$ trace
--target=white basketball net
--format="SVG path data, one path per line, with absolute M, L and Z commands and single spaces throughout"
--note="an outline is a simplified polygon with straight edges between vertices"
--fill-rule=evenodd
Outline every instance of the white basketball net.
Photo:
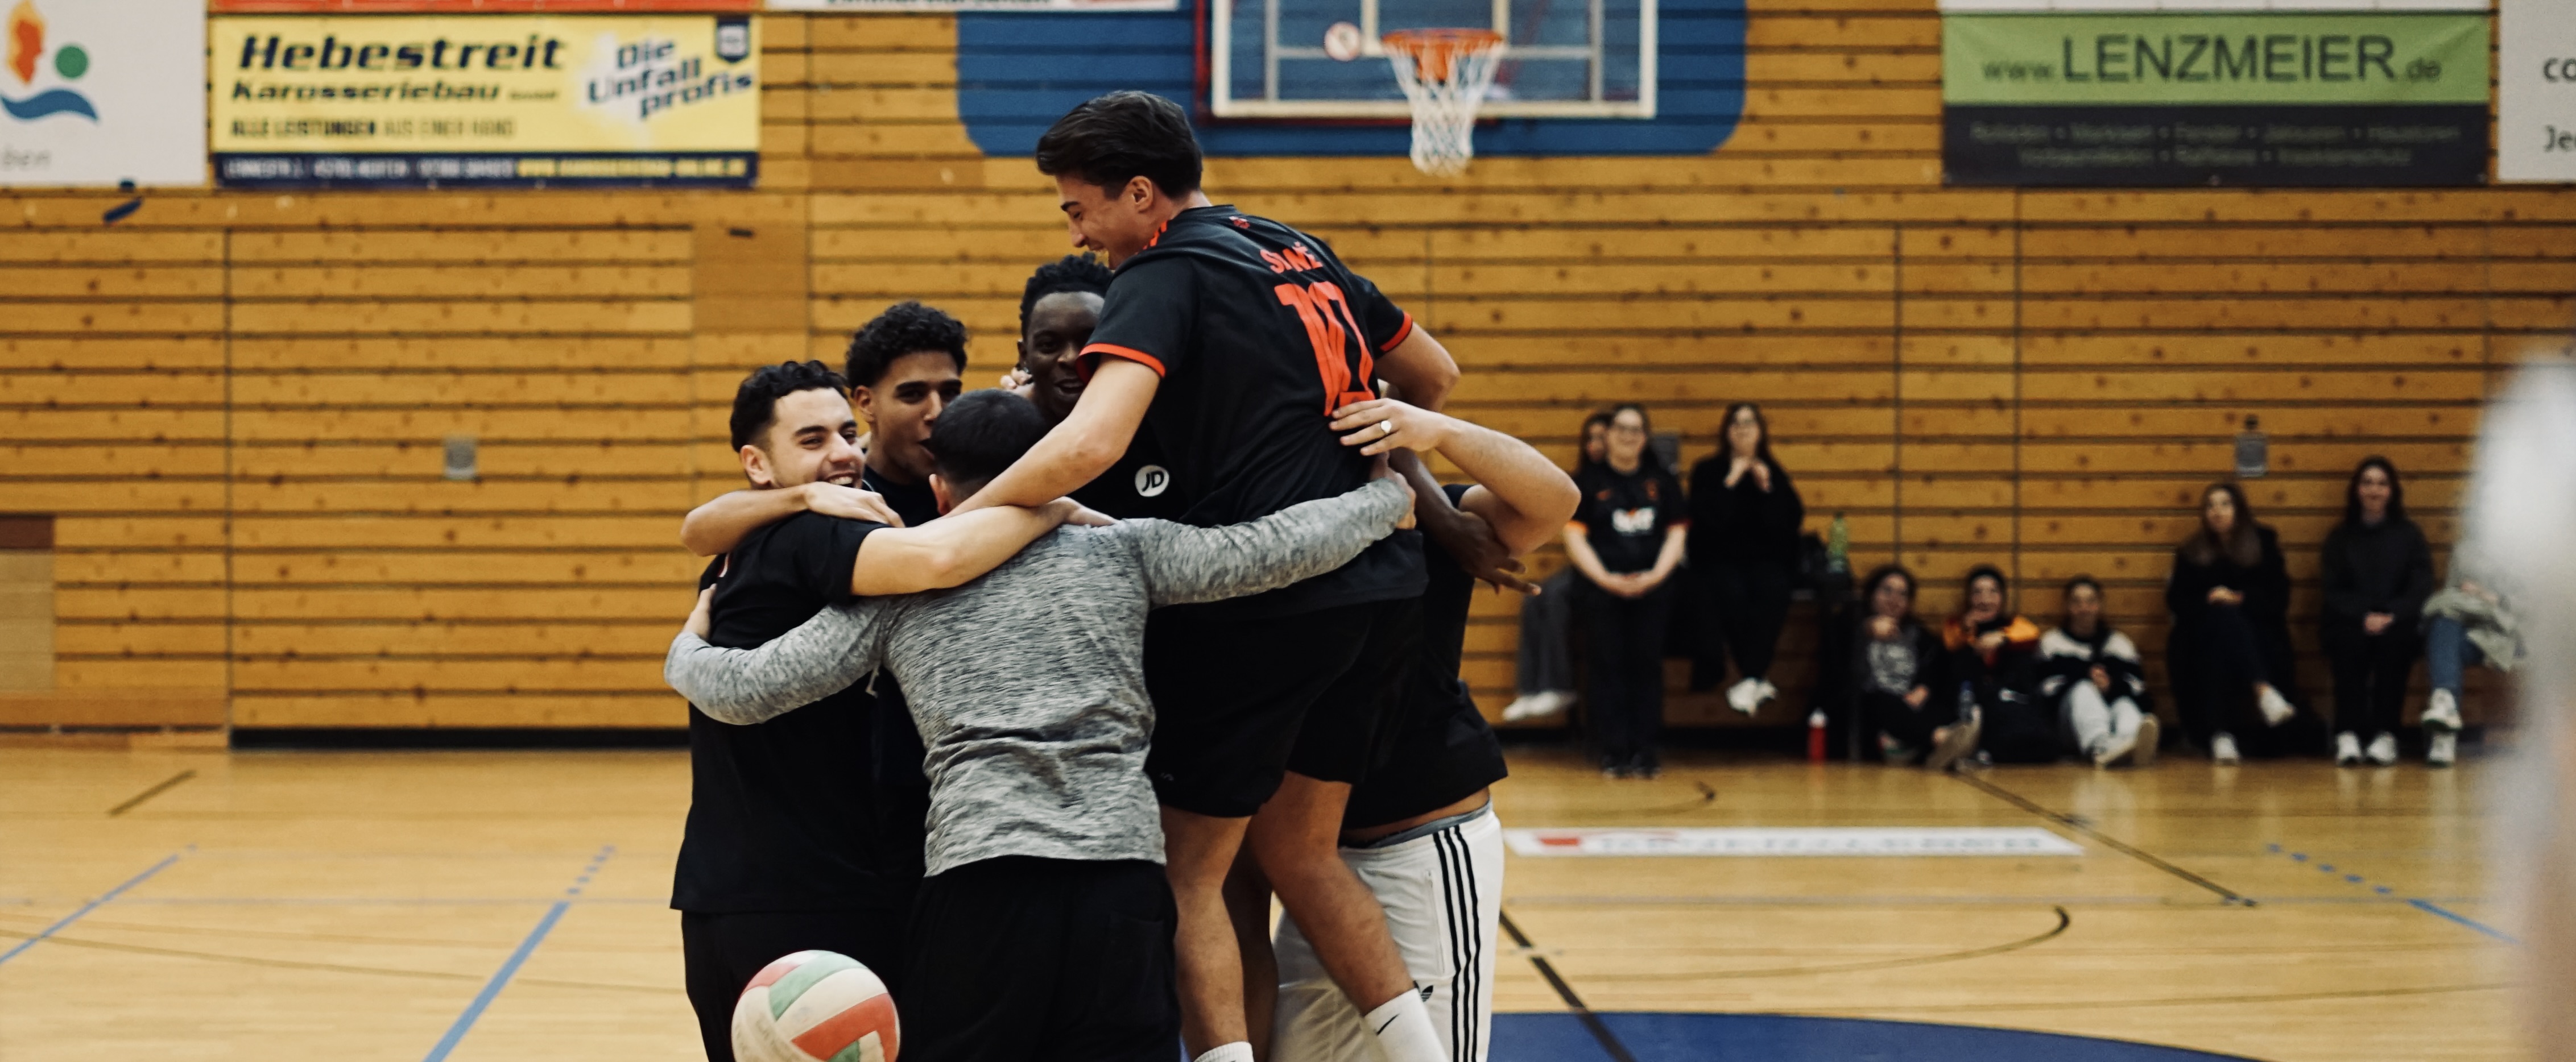
M 1488 31 L 1454 30 L 1410 30 L 1387 34 L 1384 39 L 1389 60 L 1413 111 L 1411 158 L 1418 170 L 1430 175 L 1449 176 L 1464 173 L 1473 154 L 1472 137 L 1476 111 L 1491 86 L 1504 45 L 1501 35 Z

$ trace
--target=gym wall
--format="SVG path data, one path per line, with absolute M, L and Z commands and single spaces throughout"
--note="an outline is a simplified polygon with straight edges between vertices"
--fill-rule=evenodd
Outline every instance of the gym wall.
M 976 335 L 968 386 L 986 386 L 1009 365 L 1021 279 L 1067 246 L 1048 183 L 1022 158 L 985 158 L 958 117 L 954 18 L 766 15 L 764 177 L 757 193 L 154 193 L 125 221 L 101 223 L 124 195 L 21 192 L 0 198 L 0 515 L 51 517 L 53 688 L 0 693 L 0 726 L 672 727 L 685 717 L 658 670 L 700 564 L 675 545 L 680 513 L 740 481 L 723 432 L 732 385 L 751 364 L 805 355 L 837 363 L 848 333 L 892 300 L 917 296 L 961 315 Z M 1939 24 L 1928 0 L 1751 0 L 1742 120 L 1713 155 L 1478 159 L 1466 178 L 1435 182 L 1396 157 L 1214 158 L 1214 194 L 1324 235 L 1449 343 L 1468 372 L 1452 408 L 1568 459 L 1582 413 L 1612 400 L 1643 400 L 1702 457 L 1726 402 L 1763 401 L 1816 527 L 1847 513 L 1858 567 L 1896 556 L 1925 576 L 1927 614 L 1954 606 L 1958 574 L 1984 560 L 2019 574 L 2026 610 L 2052 611 L 2055 582 L 2080 571 L 2106 580 L 2116 622 L 2161 649 L 2161 580 L 2202 485 L 2229 474 L 2234 432 L 2253 413 L 2271 436 L 2271 475 L 2252 485 L 2254 504 L 2289 546 L 2302 636 L 2316 609 L 2315 553 L 2356 459 L 2382 452 L 2408 473 L 2409 503 L 2438 543 L 2448 543 L 2479 404 L 2520 356 L 2561 342 L 2576 281 L 2576 195 L 2559 189 L 2106 192 L 1943 189 L 1939 173 Z M 1511 697 L 1512 602 L 1480 597 L 1468 675 L 1490 709 Z M 1804 686 L 1812 628 L 1800 613 L 1781 684 Z M 472 437 L 476 478 L 444 477 L 449 437 Z M 1710 697 L 1678 697 L 1675 722 L 1724 722 Z M 1763 721 L 1803 714 L 1796 691 Z

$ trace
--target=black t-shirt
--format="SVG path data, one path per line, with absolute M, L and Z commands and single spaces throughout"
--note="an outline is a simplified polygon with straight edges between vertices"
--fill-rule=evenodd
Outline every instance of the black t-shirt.
M 1174 479 L 1157 443 L 1150 423 L 1141 424 L 1130 446 L 1114 466 L 1069 496 L 1085 507 L 1121 520 L 1148 518 L 1176 520 L 1182 515 L 1182 495 L 1170 489 Z
M 1378 761 L 1350 794 L 1343 823 L 1346 830 L 1374 827 L 1424 815 L 1465 798 L 1508 776 L 1499 740 L 1478 709 L 1460 672 L 1468 614 L 1476 583 L 1452 556 L 1424 535 L 1428 585 L 1421 600 L 1424 629 L 1420 655 L 1410 673 L 1400 715 Z M 1463 484 L 1443 487 L 1454 506 L 1467 492 Z
M 1607 571 L 1620 574 L 1653 569 L 1669 528 L 1686 522 L 1684 493 L 1674 476 L 1648 462 L 1642 462 L 1634 473 L 1620 473 L 1606 464 L 1591 465 L 1577 474 L 1576 482 L 1583 496 L 1573 519 L 1586 527 L 1588 541 Z
M 1214 527 L 1258 519 L 1298 503 L 1336 496 L 1365 485 L 1371 462 L 1329 429 L 1329 412 L 1343 404 L 1374 397 L 1375 359 L 1410 335 L 1413 320 L 1369 282 L 1343 267 L 1323 242 L 1272 221 L 1242 215 L 1227 205 L 1184 210 L 1140 253 L 1122 262 L 1109 288 L 1099 323 L 1083 353 L 1086 369 L 1101 355 L 1128 359 L 1153 369 L 1164 378 L 1148 412 L 1185 524 Z M 1418 536 L 1389 536 L 1337 571 L 1268 593 L 1186 608 L 1240 618 L 1294 615 L 1330 607 L 1416 596 L 1424 584 Z
M 910 715 L 908 701 L 894 676 L 881 670 L 863 684 L 874 691 L 873 721 L 874 755 L 869 765 L 870 777 L 877 789 L 880 833 L 889 855 L 887 865 L 908 880 L 923 874 L 930 785 L 923 764 L 927 750 Z M 862 486 L 881 495 L 909 527 L 919 527 L 940 517 L 935 491 L 925 481 L 909 485 L 896 483 L 869 466 L 862 471 Z
M 872 752 L 871 699 L 862 686 L 854 686 L 760 724 L 741 727 L 716 721 L 691 708 L 692 801 L 677 862 L 672 907 L 708 913 L 896 909 L 909 893 L 905 883 L 887 874 L 875 796 L 865 770 Z M 885 525 L 802 513 L 752 531 L 733 552 L 712 604 L 711 645 L 752 649 L 800 625 L 827 606 L 847 600 L 859 544 Z M 711 565 L 701 585 L 713 578 L 721 564 Z

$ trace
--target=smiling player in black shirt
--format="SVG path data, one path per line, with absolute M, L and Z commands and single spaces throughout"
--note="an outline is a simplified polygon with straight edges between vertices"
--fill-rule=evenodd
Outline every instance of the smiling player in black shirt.
M 1056 181 L 1075 244 L 1102 253 L 1117 271 L 1082 362 L 1093 375 L 1071 413 L 1038 446 L 969 502 L 970 506 L 1050 499 L 1094 481 L 1132 447 L 1140 425 L 1150 425 L 1187 523 L 1211 526 L 1242 522 L 1361 486 L 1371 463 L 1328 430 L 1333 410 L 1373 397 L 1380 377 L 1436 410 L 1458 373 L 1446 351 L 1370 283 L 1344 268 L 1320 239 L 1213 203 L 1200 189 L 1202 159 L 1185 111 L 1163 97 L 1120 91 L 1080 105 L 1039 139 L 1037 164 Z M 1148 624 L 1144 665 L 1159 717 L 1147 768 L 1164 808 L 1167 861 L 1180 913 L 1178 951 L 1185 1045 L 1203 1061 L 1250 1062 L 1240 956 L 1225 905 L 1224 878 L 1246 845 L 1395 1062 L 1446 1058 L 1373 898 L 1334 851 L 1349 784 L 1361 774 L 1372 734 L 1420 635 L 1418 599 L 1425 584 L 1418 535 L 1388 537 L 1340 570 L 1272 592 L 1227 602 L 1158 610 Z
M 871 758 L 873 699 L 855 686 L 756 726 L 730 726 L 690 710 L 692 800 L 675 873 L 672 907 L 681 910 L 686 984 L 710 1060 L 730 1062 L 730 1018 L 741 989 L 762 966 L 793 950 L 824 949 L 849 954 L 881 972 L 896 971 L 907 903 L 921 864 L 916 827 L 907 859 L 902 839 L 885 837 L 875 787 L 854 780 Z M 1063 521 L 1074 506 L 1063 503 L 1038 510 L 996 508 L 974 523 L 946 520 L 914 529 L 803 512 L 753 530 L 708 569 L 701 586 L 713 585 L 711 644 L 754 649 L 854 595 L 892 595 L 960 585 L 990 570 Z M 822 483 L 845 490 L 858 478 L 857 427 L 840 377 L 816 362 L 789 362 L 756 370 L 738 389 L 730 424 L 739 459 L 756 493 L 783 493 Z
M 1088 256 L 1069 255 L 1038 268 L 1026 282 L 1021 303 L 1022 334 L 1014 386 L 1037 406 L 1050 426 L 1060 423 L 1073 412 L 1087 382 L 1078 359 L 1097 326 L 1113 274 L 1107 266 Z M 1170 490 L 1172 473 L 1163 465 L 1149 426 L 1140 425 L 1132 445 L 1112 467 L 1068 496 L 1088 508 L 1121 519 L 1141 518 L 1178 519 L 1181 495 Z

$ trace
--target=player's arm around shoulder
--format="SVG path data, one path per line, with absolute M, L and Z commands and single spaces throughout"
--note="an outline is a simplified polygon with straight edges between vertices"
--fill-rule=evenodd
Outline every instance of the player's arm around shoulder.
M 1065 498 L 1034 508 L 1003 506 L 953 513 L 916 528 L 890 528 L 873 533 L 862 542 L 852 574 L 851 592 L 863 596 L 895 595 L 960 586 L 996 569 L 1032 542 L 1069 521 L 1097 524 L 1105 520 Z
M 1390 474 L 1343 495 L 1301 503 L 1257 520 L 1220 527 L 1204 528 L 1158 520 L 1129 521 L 1121 525 L 1145 573 L 1150 605 L 1157 606 L 1218 600 L 1272 590 L 1337 569 L 1397 528 L 1411 514 L 1412 489 Z
M 796 487 L 771 490 L 745 489 L 728 492 L 697 507 L 684 517 L 681 543 L 699 557 L 733 551 L 753 530 L 808 510 L 826 516 L 875 522 L 898 528 L 904 524 L 878 493 L 816 480 Z
M 851 686 L 877 667 L 882 655 L 883 638 L 901 602 L 867 598 L 823 609 L 807 622 L 754 650 L 720 648 L 705 642 L 708 592 L 702 593 L 699 608 L 666 653 L 665 682 L 709 717 L 736 725 L 758 724 Z
M 1342 442 L 1374 457 L 1401 449 L 1441 453 L 1477 483 L 1461 499 L 1457 508 L 1484 521 L 1513 557 L 1528 552 L 1558 534 L 1577 509 L 1582 496 L 1570 477 L 1534 448 L 1516 438 L 1453 416 L 1391 398 L 1349 404 L 1336 411 L 1332 429 L 1345 433 Z

